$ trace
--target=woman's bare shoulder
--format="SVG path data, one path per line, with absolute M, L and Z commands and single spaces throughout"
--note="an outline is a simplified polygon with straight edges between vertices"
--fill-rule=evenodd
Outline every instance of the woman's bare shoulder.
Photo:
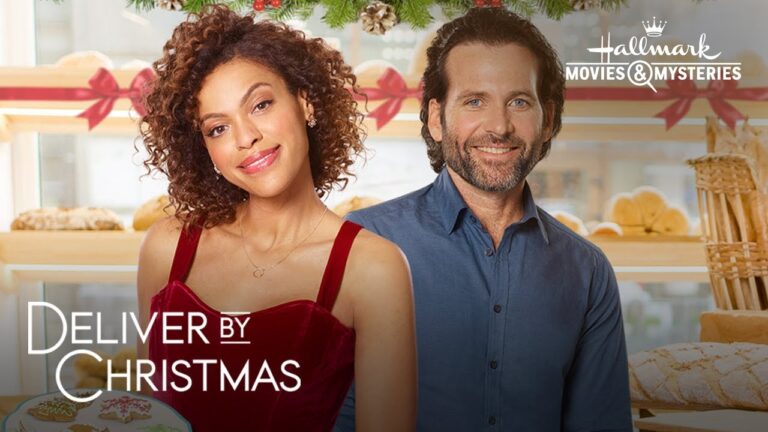
M 172 256 L 174 251 L 183 226 L 182 222 L 174 217 L 170 216 L 157 221 L 148 229 L 142 242 L 141 250 L 140 254 L 148 254 L 155 258 L 159 258 L 163 255 L 166 255 L 169 250 Z
M 410 289 L 410 271 L 406 257 L 396 244 L 363 228 L 357 236 L 350 252 L 347 273 L 344 278 L 350 277 L 354 290 L 363 295 L 370 295 L 377 296 L 376 291 L 396 289 L 400 287 Z
M 183 224 L 174 217 L 166 217 L 153 224 L 146 233 L 141 245 L 139 256 L 138 281 L 140 289 L 147 290 L 149 295 L 160 290 L 168 278 L 176 248 Z

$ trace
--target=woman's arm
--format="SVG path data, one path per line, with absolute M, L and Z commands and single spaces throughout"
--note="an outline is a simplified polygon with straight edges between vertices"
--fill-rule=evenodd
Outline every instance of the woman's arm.
M 371 233 L 363 231 L 356 241 L 350 255 L 350 284 L 352 288 L 353 322 L 356 334 L 355 373 L 356 401 L 356 428 L 358 432 L 390 431 L 415 432 L 417 393 L 417 373 L 413 298 L 410 271 L 405 257 L 396 245 Z
M 139 257 L 137 283 L 137 289 L 139 312 L 139 319 L 142 329 L 146 329 L 149 319 L 151 301 L 155 294 L 161 290 L 167 283 L 174 254 L 180 231 L 180 224 L 175 219 L 165 218 L 153 224 L 147 232 L 142 242 Z M 148 358 L 148 346 L 137 336 L 137 358 L 144 359 Z

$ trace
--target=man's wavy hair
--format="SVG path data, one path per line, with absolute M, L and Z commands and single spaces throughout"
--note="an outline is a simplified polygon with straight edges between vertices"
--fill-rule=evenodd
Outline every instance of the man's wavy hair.
M 544 122 L 552 126 L 552 138 L 556 136 L 561 127 L 561 118 L 564 102 L 565 79 L 562 66 L 556 52 L 537 28 L 528 20 L 502 8 L 472 8 L 465 15 L 443 25 L 427 50 L 427 66 L 423 75 L 423 93 L 421 103 L 420 117 L 422 124 L 421 134 L 427 145 L 427 150 L 431 165 L 435 172 L 439 172 L 445 164 L 441 143 L 432 139 L 428 126 L 429 101 L 435 98 L 441 105 L 441 110 L 444 110 L 445 97 L 448 91 L 449 81 L 445 68 L 448 55 L 453 48 L 461 44 L 478 43 L 494 46 L 516 43 L 528 49 L 538 60 L 538 79 L 537 92 L 545 114 Z M 551 138 L 543 144 L 539 161 L 547 155 L 551 147 Z M 554 115 L 550 119 L 546 108 L 549 104 L 554 106 Z
M 307 129 L 311 170 L 316 193 L 322 197 L 335 186 L 346 187 L 354 156 L 362 152 L 365 132 L 362 126 L 362 115 L 351 92 L 359 94 L 355 76 L 338 51 L 331 48 L 318 38 L 308 39 L 304 34 L 281 23 L 255 20 L 252 15 L 242 16 L 224 6 L 207 6 L 201 13 L 190 15 L 186 21 L 177 26 L 163 49 L 163 56 L 152 65 L 157 76 L 151 85 L 144 101 L 147 113 L 140 122 L 141 135 L 149 155 L 144 164 L 150 174 L 154 170 L 164 173 L 170 181 L 169 194 L 178 219 L 185 223 L 203 224 L 207 227 L 234 222 L 236 206 L 247 198 L 248 193 L 216 174 L 205 146 L 198 117 L 198 95 L 203 80 L 218 66 L 235 59 L 248 60 L 268 68 L 283 79 L 291 93 L 305 92 L 309 103 L 313 106 L 317 126 Z

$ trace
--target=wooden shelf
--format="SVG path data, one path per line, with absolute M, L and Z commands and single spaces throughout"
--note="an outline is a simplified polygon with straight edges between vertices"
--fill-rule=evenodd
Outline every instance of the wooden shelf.
M 77 232 L 55 231 L 14 231 L 0 234 L 0 262 L 26 280 L 45 280 L 65 282 L 87 279 L 131 280 L 134 276 L 140 244 L 145 233 L 130 231 L 85 231 Z M 603 250 L 613 265 L 619 280 L 631 280 L 641 282 L 682 280 L 695 281 L 709 281 L 706 269 L 704 245 L 698 237 L 589 237 L 591 241 Z
M 0 234 L 0 262 L 5 264 L 38 265 L 137 265 L 139 247 L 144 236 L 144 232 L 124 231 L 15 231 Z

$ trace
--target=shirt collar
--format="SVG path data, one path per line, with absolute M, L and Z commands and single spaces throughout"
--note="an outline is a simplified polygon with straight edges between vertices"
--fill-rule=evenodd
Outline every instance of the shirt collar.
M 445 230 L 450 233 L 455 229 L 463 212 L 468 211 L 468 207 L 456 188 L 446 168 L 443 168 L 433 183 L 433 190 L 437 195 L 437 200 L 436 207 L 439 212 L 438 216 Z M 521 224 L 526 223 L 532 219 L 536 220 L 538 226 L 542 236 L 546 243 L 549 244 L 548 234 L 545 226 L 534 200 L 527 181 L 526 182 L 523 191 L 524 215 L 518 223 Z

